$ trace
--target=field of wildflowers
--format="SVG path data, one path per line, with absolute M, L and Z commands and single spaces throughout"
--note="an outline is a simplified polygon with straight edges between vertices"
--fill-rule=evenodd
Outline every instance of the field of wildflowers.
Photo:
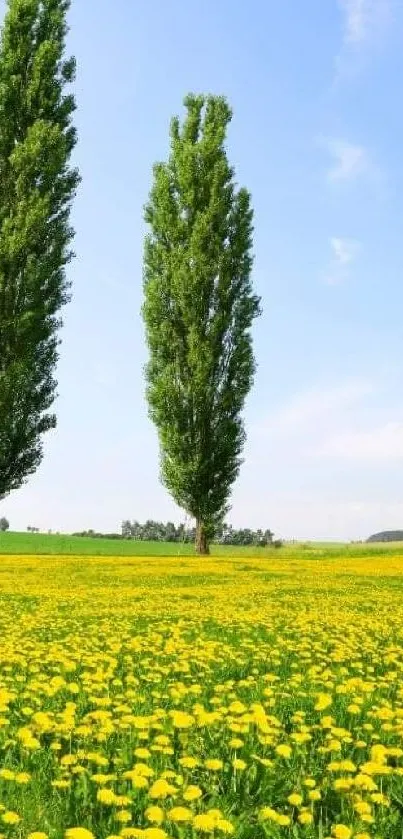
M 3 557 L 0 562 L 0 836 L 39 839 L 105 839 L 109 837 L 156 839 L 219 839 L 228 835 L 245 839 L 328 839 L 402 839 L 403 827 L 403 557 L 388 554 L 362 559 L 195 559 L 73 558 Z

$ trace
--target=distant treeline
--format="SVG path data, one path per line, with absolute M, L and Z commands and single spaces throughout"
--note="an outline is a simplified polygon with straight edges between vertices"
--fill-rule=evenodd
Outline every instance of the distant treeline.
M 395 530 L 391 531 L 385 531 L 374 534 L 370 536 L 367 540 L 368 543 L 375 542 L 399 542 L 403 541 L 403 530 Z
M 93 538 L 116 539 L 129 539 L 140 541 L 172 542 L 181 543 L 194 543 L 196 534 L 194 527 L 186 527 L 183 523 L 177 526 L 171 522 L 166 523 L 150 520 L 142 524 L 136 521 L 127 520 L 122 522 L 121 533 L 99 533 L 91 529 L 73 534 L 75 536 Z M 260 529 L 254 530 L 247 528 L 236 529 L 229 525 L 224 524 L 217 531 L 214 538 L 214 543 L 229 545 L 246 545 L 263 547 L 270 545 L 277 548 L 282 544 L 280 540 L 274 540 L 272 532 L 268 529 L 264 530 Z
M 171 522 L 166 523 L 150 520 L 142 524 L 136 521 L 131 522 L 127 520 L 122 523 L 122 537 L 141 541 L 182 542 L 191 543 L 195 541 L 196 532 L 194 527 L 186 527 L 183 523 L 177 526 Z M 273 541 L 273 533 L 268 529 L 253 530 L 249 528 L 236 529 L 230 525 L 224 524 L 216 531 L 213 541 L 218 544 L 235 545 L 267 546 L 271 544 L 277 548 L 281 543 L 277 540 Z

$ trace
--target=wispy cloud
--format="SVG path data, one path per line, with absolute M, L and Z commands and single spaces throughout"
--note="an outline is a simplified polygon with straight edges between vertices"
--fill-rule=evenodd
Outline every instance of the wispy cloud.
M 342 14 L 342 43 L 340 51 L 336 58 L 335 68 L 336 72 L 336 82 L 347 75 L 355 74 L 363 65 L 374 48 L 379 48 L 384 42 L 393 17 L 393 7 L 396 0 L 339 0 L 339 4 Z
M 324 150 L 330 159 L 326 172 L 326 177 L 329 184 L 338 187 L 347 186 L 358 183 L 376 190 L 378 197 L 384 193 L 386 182 L 385 174 L 375 160 L 368 148 L 361 144 L 353 143 L 343 138 L 322 136 L 317 139 L 318 146 Z
M 329 438 L 316 448 L 314 452 L 317 456 L 367 460 L 389 460 L 403 457 L 403 422 L 389 422 L 382 426 L 367 430 L 346 432 Z
M 357 241 L 334 237 L 330 241 L 330 242 L 334 255 L 335 260 L 342 265 L 346 265 L 353 261 L 359 246 Z
M 380 31 L 387 25 L 390 20 L 391 14 L 391 0 L 338 0 L 343 14 L 343 38 L 344 44 L 355 47 L 372 41 L 379 37 Z
M 328 285 L 337 285 L 345 281 L 349 278 L 351 265 L 358 255 L 360 248 L 360 243 L 356 240 L 337 237 L 330 238 L 330 245 L 332 253 L 332 258 L 326 274 L 325 280 Z
M 268 435 L 283 436 L 295 435 L 302 436 L 321 425 L 328 427 L 330 421 L 343 412 L 354 406 L 373 393 L 375 388 L 374 383 L 368 379 L 358 379 L 349 379 L 332 387 L 316 387 L 296 395 L 263 425 L 258 429 Z
M 323 138 L 320 142 L 332 158 L 332 163 L 327 173 L 328 180 L 332 182 L 346 181 L 350 181 L 364 175 L 372 172 L 373 166 L 368 153 L 364 146 L 353 144 L 345 140 L 336 138 Z

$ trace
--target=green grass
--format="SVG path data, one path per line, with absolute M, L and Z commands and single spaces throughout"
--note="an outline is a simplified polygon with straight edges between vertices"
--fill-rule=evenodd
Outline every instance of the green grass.
M 195 553 L 192 544 L 107 539 L 54 534 L 38 534 L 10 532 L 0 534 L 0 555 L 16 555 L 20 554 L 41 555 L 126 556 L 191 556 Z M 232 546 L 212 545 L 211 552 L 213 556 L 234 556 L 286 559 L 295 558 L 324 559 L 328 558 L 371 557 L 378 555 L 403 554 L 403 543 L 371 543 L 355 544 L 309 542 L 288 544 L 279 550 L 249 546 Z
M 191 555 L 193 551 L 193 545 L 183 544 L 109 539 L 73 536 L 60 534 L 43 534 L 10 532 L 0 534 L 0 554 L 15 555 L 19 554 L 40 555 L 75 555 L 98 556 L 164 556 Z

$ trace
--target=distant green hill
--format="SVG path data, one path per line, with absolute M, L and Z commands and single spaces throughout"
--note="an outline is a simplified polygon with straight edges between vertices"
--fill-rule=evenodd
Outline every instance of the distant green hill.
M 384 531 L 370 536 L 367 540 L 367 542 L 399 542 L 403 541 L 403 530 L 395 530 L 391 531 Z

